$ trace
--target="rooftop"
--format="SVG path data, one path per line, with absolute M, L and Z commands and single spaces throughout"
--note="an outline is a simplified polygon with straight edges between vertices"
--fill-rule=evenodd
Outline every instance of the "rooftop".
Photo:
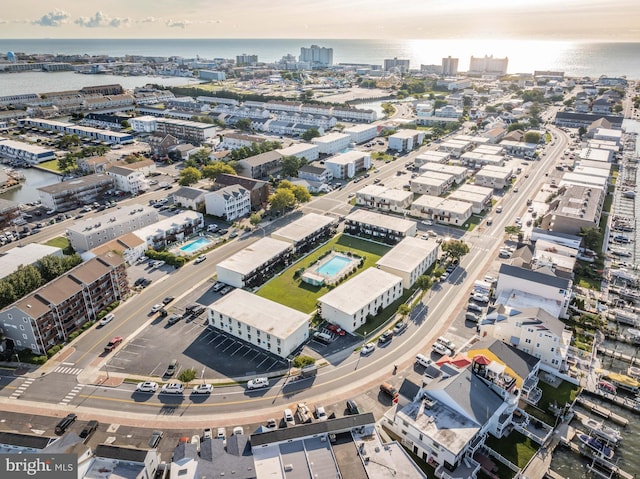
M 50 185 L 36 188 L 40 191 L 53 195 L 70 191 L 83 190 L 95 185 L 99 185 L 105 183 L 113 183 L 113 179 L 105 174 L 94 174 L 55 183 Z
M 391 268 L 406 272 L 411 272 L 416 268 L 430 255 L 438 249 L 438 243 L 432 239 L 425 240 L 413 237 L 406 237 L 395 246 L 377 261 L 376 266 Z
M 396 231 L 401 233 L 405 233 L 416 227 L 416 222 L 389 215 L 386 215 L 363 209 L 358 209 L 346 217 L 346 221 L 356 222 L 382 228 L 392 231 Z
M 238 288 L 209 305 L 211 309 L 243 323 L 282 339 L 286 338 L 303 324 L 309 324 L 309 315 Z
M 74 232 L 81 233 L 97 228 L 105 229 L 110 226 L 114 227 L 122 223 L 129 221 L 134 218 L 147 215 L 155 215 L 155 220 L 159 219 L 157 210 L 145 205 L 131 204 L 129 205 L 123 205 L 118 209 L 111 209 L 100 215 L 95 217 L 78 220 L 73 222 L 67 229 Z
M 29 265 L 35 263 L 46 256 L 53 255 L 62 256 L 62 250 L 61 248 L 35 243 L 29 243 L 17 246 L 0 253 L 0 278 L 4 278 L 17 270 L 20 265 Z
M 338 154 L 326 159 L 324 163 L 341 164 L 348 164 L 361 159 L 371 155 L 367 152 L 363 152 L 358 150 L 351 150 L 344 153 Z
M 154 236 L 159 234 L 163 235 L 167 232 L 173 229 L 179 229 L 186 224 L 189 223 L 199 222 L 202 218 L 202 214 L 195 211 L 185 210 L 173 216 L 165 218 L 152 224 L 139 229 L 133 232 L 137 236 L 145 241 Z
M 350 135 L 337 132 L 333 132 L 319 137 L 313 138 L 312 142 L 315 144 L 325 144 L 340 140 L 350 139 Z
M 464 215 L 470 212 L 472 206 L 468 202 L 427 195 L 422 195 L 415 201 L 413 203 L 412 207 L 423 208 L 446 211 Z
M 314 213 L 308 213 L 289 224 L 280 228 L 273 233 L 274 236 L 285 241 L 289 241 L 294 243 L 300 241 L 313 234 L 319 230 L 335 222 L 335 218 L 330 217 Z
M 396 275 L 374 268 L 369 268 L 356 276 L 343 283 L 319 298 L 318 301 L 343 312 L 350 315 L 354 314 L 375 299 L 382 295 L 387 291 L 402 283 L 402 279 Z
M 254 271 L 262 266 L 273 258 L 283 253 L 292 247 L 288 242 L 266 237 L 265 237 L 246 247 L 235 254 L 217 264 L 217 268 L 224 268 L 242 275 L 246 275 Z

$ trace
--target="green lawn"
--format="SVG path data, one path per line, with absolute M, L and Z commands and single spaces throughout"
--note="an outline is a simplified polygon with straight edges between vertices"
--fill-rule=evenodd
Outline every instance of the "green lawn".
M 63 250 L 63 254 L 70 255 L 74 253 L 74 251 L 69 241 L 66 237 L 57 237 L 51 239 L 45 243 L 47 245 L 60 248 Z
M 516 431 L 512 431 L 507 438 L 497 439 L 491 435 L 487 436 L 486 444 L 492 449 L 520 468 L 524 468 L 535 453 L 539 447 L 536 444 L 532 443 L 530 439 Z
M 308 284 L 294 278 L 295 271 L 301 268 L 307 268 L 325 252 L 331 249 L 342 252 L 350 251 L 364 257 L 365 261 L 363 268 L 358 269 L 350 278 L 373 266 L 391 247 L 344 235 L 338 235 L 327 243 L 299 261 L 261 287 L 257 292 L 259 296 L 269 299 L 306 313 L 311 313 L 316 309 L 317 299 L 328 292 L 329 288 L 325 286 L 319 287 Z
M 41 163 L 37 166 L 56 172 L 61 172 L 58 165 L 58 160 L 57 159 L 44 162 Z

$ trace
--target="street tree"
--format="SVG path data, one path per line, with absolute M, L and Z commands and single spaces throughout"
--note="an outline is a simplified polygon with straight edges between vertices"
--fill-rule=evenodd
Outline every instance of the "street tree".
M 207 165 L 210 161 L 210 156 L 209 156 L 211 152 L 208 148 L 202 148 L 190 155 L 190 159 L 191 159 L 198 163 L 203 165 Z
M 284 188 L 278 188 L 274 194 L 269 197 L 269 203 L 272 209 L 279 211 L 283 211 L 288 208 L 293 208 L 296 203 L 296 198 L 294 194 L 290 189 Z
M 236 173 L 233 167 L 226 163 L 221 161 L 217 161 L 204 166 L 201 170 L 203 177 L 212 181 L 215 181 L 220 174 L 226 174 L 235 175 Z
M 429 276 L 425 275 L 421 275 L 416 279 L 416 283 L 415 283 L 418 288 L 424 291 L 428 290 L 429 289 L 433 286 L 433 282 L 431 278 Z
M 293 177 L 298 177 L 298 173 L 300 168 L 306 164 L 306 158 L 299 158 L 293 155 L 292 155 L 282 157 L 283 173 L 284 176 Z
M 402 318 L 406 317 L 411 312 L 411 308 L 406 304 L 404 303 L 400 305 L 397 310 L 397 313 L 401 315 Z
M 586 228 L 582 228 L 578 236 L 581 236 L 586 247 L 593 250 L 597 250 L 603 239 L 602 233 L 600 232 L 599 228 L 595 227 L 590 227 Z
M 187 167 L 182 170 L 180 174 L 180 178 L 178 183 L 182 186 L 189 186 L 198 182 L 202 177 L 201 172 L 197 169 L 193 167 Z
M 256 226 L 261 223 L 262 219 L 262 216 L 258 213 L 252 213 L 249 220 L 251 225 Z
M 301 138 L 306 141 L 310 141 L 314 138 L 319 137 L 321 136 L 318 129 L 314 127 L 307 130 L 301 134 Z
M 452 240 L 445 242 L 441 244 L 442 251 L 448 254 L 451 258 L 458 259 L 465 255 L 469 253 L 469 246 L 464 242 L 460 240 L 456 240 L 452 239 Z
M 540 140 L 541 137 L 539 133 L 531 131 L 528 132 L 524 134 L 524 141 L 527 143 L 539 144 Z

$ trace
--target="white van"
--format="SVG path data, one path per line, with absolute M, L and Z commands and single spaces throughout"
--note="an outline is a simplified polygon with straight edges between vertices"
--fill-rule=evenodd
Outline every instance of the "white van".
M 420 364 L 421 366 L 426 367 L 427 367 L 434 363 L 431 359 L 426 356 L 422 354 L 418 354 L 416 357 L 416 363 Z
M 330 343 L 332 339 L 331 335 L 328 334 L 323 332 L 318 332 L 314 333 L 314 340 L 324 344 L 328 344 Z

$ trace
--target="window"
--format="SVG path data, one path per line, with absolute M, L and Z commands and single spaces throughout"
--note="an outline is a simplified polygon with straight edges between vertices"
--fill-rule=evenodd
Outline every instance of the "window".
M 25 329 L 24 325 L 20 325 L 20 330 L 24 331 Z
M 23 333 L 22 335 L 23 339 L 26 339 L 24 340 L 28 339 L 27 335 Z
M 8 319 L 13 319 L 12 314 L 10 313 L 7 314 Z

